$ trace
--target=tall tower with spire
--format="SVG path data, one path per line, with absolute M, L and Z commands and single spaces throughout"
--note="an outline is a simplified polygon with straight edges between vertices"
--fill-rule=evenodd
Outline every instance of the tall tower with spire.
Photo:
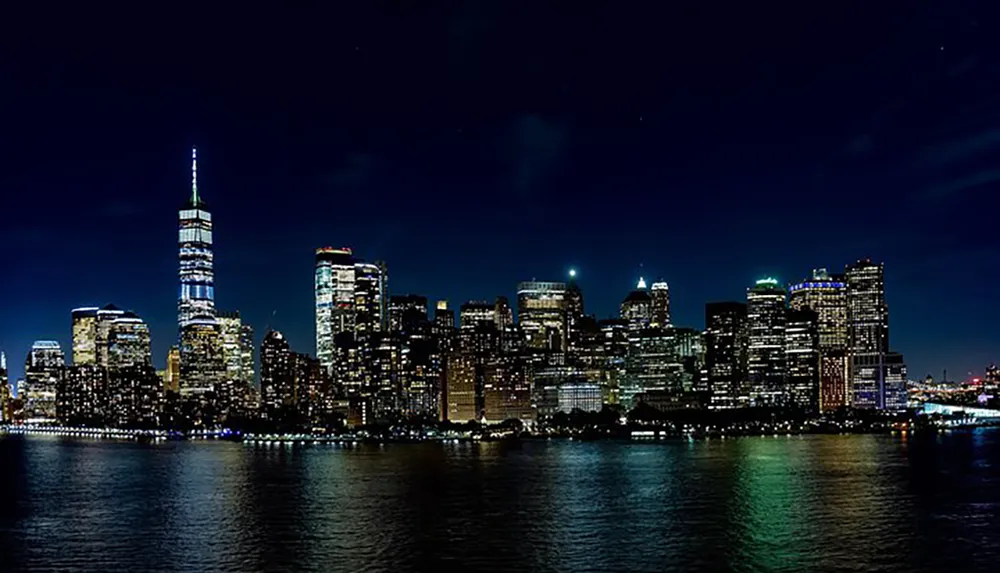
M 178 299 L 178 325 L 180 329 L 196 320 L 215 319 L 214 288 L 212 221 L 211 215 L 199 194 L 197 183 L 197 160 L 196 149 L 192 147 L 192 168 L 191 197 L 179 211 L 179 277 L 180 285 Z

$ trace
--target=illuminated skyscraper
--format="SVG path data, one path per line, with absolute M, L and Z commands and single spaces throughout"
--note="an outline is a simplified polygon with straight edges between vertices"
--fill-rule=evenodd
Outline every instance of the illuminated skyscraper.
M 110 393 L 107 369 L 96 364 L 84 362 L 67 368 L 57 392 L 57 418 L 60 424 L 66 426 L 78 426 L 101 427 L 109 424 L 108 413 Z
M 750 402 L 750 393 L 747 384 L 747 304 L 735 302 L 720 302 L 706 304 L 705 357 L 705 366 L 707 377 L 707 384 L 711 393 L 710 407 L 714 409 L 724 409 L 746 407 Z
M 409 295 L 392 295 L 389 300 L 389 332 L 411 332 L 428 321 L 427 308 L 427 297 L 411 294 Z
M 97 363 L 97 319 L 98 307 L 84 307 L 72 310 L 72 326 L 73 348 L 72 360 L 74 365 L 93 364 Z
M 161 381 L 154 368 L 149 364 L 139 364 L 113 368 L 108 371 L 109 401 L 108 406 L 109 424 L 116 427 L 152 429 L 157 426 L 162 405 L 162 394 Z
M 497 328 L 498 321 L 496 311 L 498 305 L 483 301 L 469 301 L 460 306 L 458 341 L 459 348 L 464 352 L 474 354 L 481 358 L 486 355 L 498 352 L 500 345 L 500 334 Z
M 377 421 L 391 421 L 395 414 L 405 408 L 404 389 L 409 387 L 409 350 L 400 334 L 388 333 L 374 333 L 369 337 L 369 368 L 370 376 L 363 388 L 362 393 L 371 405 L 371 413 Z
M 466 353 L 453 353 L 447 358 L 444 412 L 444 418 L 449 421 L 457 423 L 463 423 L 473 420 L 478 420 L 482 409 L 481 398 L 481 391 L 477 387 L 480 379 L 475 357 Z
M 6 422 L 10 421 L 9 404 L 11 399 L 9 383 L 9 377 L 7 368 L 6 355 L 3 351 L 0 351 L 0 422 Z
M 755 285 L 747 290 L 747 317 L 748 339 L 747 372 L 750 389 L 751 406 L 780 406 L 790 403 L 791 396 L 786 386 L 785 339 L 786 313 L 786 292 L 773 277 L 756 281 Z
M 340 370 L 334 363 L 339 352 L 336 344 L 339 334 L 348 333 L 356 336 L 359 344 L 365 345 L 365 339 L 371 334 L 387 330 L 389 326 L 386 267 L 381 263 L 368 263 L 354 258 L 349 248 L 337 249 L 325 247 L 316 250 L 315 282 L 316 330 L 317 357 L 321 364 L 332 376 Z
M 799 310 L 809 309 L 817 313 L 820 357 L 819 410 L 825 412 L 832 411 L 851 403 L 848 357 L 848 311 L 846 289 L 846 283 L 843 276 L 827 274 L 826 269 L 813 270 L 812 278 L 790 286 L 790 305 L 792 309 Z
M 567 327 L 566 325 L 567 347 L 568 351 L 579 346 L 580 340 L 580 322 L 584 316 L 584 298 L 582 290 L 577 282 L 577 271 L 571 269 L 569 272 L 569 280 L 567 284 L 566 297 L 566 315 Z
M 893 409 L 902 409 L 906 404 L 905 367 L 902 355 L 889 352 L 889 320 L 884 288 L 884 266 L 865 259 L 846 267 L 847 296 L 849 325 L 849 351 L 851 358 L 851 379 L 853 395 L 853 405 L 858 408 Z
M 495 305 L 486 301 L 470 300 L 460 306 L 459 322 L 461 330 L 470 330 L 482 325 L 488 325 L 495 328 L 497 324 L 496 309 Z
M 671 326 L 670 297 L 669 286 L 665 281 L 661 280 L 652 284 L 650 288 L 651 306 L 651 320 L 650 325 L 657 328 L 666 328 Z
M 636 406 L 637 395 L 654 392 L 678 395 L 683 389 L 683 367 L 677 353 L 677 347 L 673 329 L 646 328 L 642 329 L 630 328 L 628 332 L 628 350 L 625 363 L 625 382 L 620 389 L 620 402 L 628 407 Z
M 330 371 L 333 366 L 335 351 L 334 339 L 339 334 L 345 332 L 353 333 L 355 329 L 355 262 L 351 249 L 345 248 L 321 247 L 315 251 L 315 294 L 316 316 L 316 355 L 322 366 Z
M 498 339 L 499 349 L 503 352 L 510 353 L 519 350 L 523 347 L 523 341 L 514 319 L 513 311 L 506 296 L 499 296 L 495 299 L 494 308 L 494 314 L 495 326 L 499 340 Z
M 261 361 L 261 396 L 263 409 L 268 418 L 273 421 L 280 421 L 287 420 L 289 416 L 295 409 L 295 388 L 291 353 L 288 342 L 279 331 L 270 330 L 265 335 L 261 345 L 260 355 Z
M 368 263 L 359 261 L 355 263 L 355 309 L 356 315 L 355 332 L 359 334 L 365 334 L 383 331 L 387 328 L 387 276 L 385 265 L 381 263 Z
M 812 411 L 818 410 L 818 399 L 820 379 L 820 355 L 818 319 L 817 313 L 809 309 L 796 310 L 788 309 L 785 331 L 786 388 L 790 396 L 790 404 Z
M 221 313 L 217 317 L 221 331 L 221 348 L 225 374 L 218 391 L 221 411 L 226 412 L 234 408 L 240 410 L 246 406 L 254 376 L 253 351 L 253 331 L 250 326 L 244 324 L 238 311 Z
M 144 366 L 151 365 L 151 357 L 150 334 L 149 329 L 145 322 L 134 313 L 130 312 L 123 312 L 108 322 L 107 344 L 108 350 L 108 368 L 122 368 L 132 366 Z
M 849 311 L 849 339 L 852 352 L 856 354 L 884 353 L 889 351 L 889 337 L 888 308 L 885 301 L 884 282 L 884 267 L 882 263 L 876 264 L 866 259 L 847 266 L 845 274 L 847 282 L 847 299 Z
M 325 383 L 328 378 L 317 360 L 307 354 L 295 352 L 291 352 L 290 355 L 293 384 L 295 410 L 299 424 L 314 421 L 321 421 L 324 408 Z
M 454 349 L 456 334 L 456 322 L 454 310 L 448 308 L 448 300 L 440 300 L 436 302 L 432 328 L 432 332 L 438 343 L 438 347 L 442 353 L 447 353 Z
M 25 373 L 23 393 L 20 387 L 18 393 L 24 404 L 25 419 L 30 423 L 51 423 L 56 421 L 56 396 L 64 375 L 65 361 L 63 352 L 57 342 L 41 340 L 35 342 L 25 361 Z
M 96 354 L 97 364 L 106 368 L 110 367 L 112 362 L 110 341 L 111 337 L 112 326 L 117 319 L 125 315 L 127 312 L 119 308 L 112 304 L 109 304 L 97 310 L 96 317 Z
M 180 393 L 180 351 L 178 346 L 173 346 L 168 350 L 166 368 L 164 378 L 164 388 L 166 392 Z
M 256 380 L 256 371 L 255 362 L 256 350 L 254 340 L 254 330 L 251 325 L 244 323 L 241 325 L 239 338 L 241 357 L 241 367 L 242 371 L 240 378 L 245 384 L 243 390 L 246 391 L 244 407 L 251 408 L 255 405 L 256 388 L 255 384 Z
M 204 320 L 215 316 L 214 289 L 212 218 L 200 196 L 197 185 L 196 150 L 192 148 L 192 183 L 191 198 L 179 212 L 179 273 L 180 285 L 178 301 L 178 324 L 181 329 L 193 320 Z
M 217 320 L 213 317 L 201 319 L 190 319 L 182 329 L 179 348 L 180 354 L 180 395 L 186 399 L 197 399 L 203 402 L 214 402 L 218 385 L 225 379 L 225 365 L 223 359 L 221 329 Z
M 600 329 L 601 353 L 603 357 L 602 378 L 601 382 L 604 401 L 610 404 L 619 404 L 621 400 L 621 389 L 625 384 L 626 361 L 629 348 L 628 325 L 626 321 L 619 319 L 605 319 L 598 322 L 598 328 Z
M 532 407 L 530 382 L 523 360 L 517 355 L 502 355 L 494 358 L 483 366 L 483 415 L 487 423 L 495 424 L 510 419 L 516 419 L 527 425 L 533 424 L 534 412 Z
M 630 329 L 643 329 L 648 327 L 652 320 L 652 299 L 644 279 L 640 278 L 635 289 L 630 292 L 621 303 L 620 312 L 620 317 L 628 323 Z
M 403 341 L 405 345 L 401 358 L 404 371 L 402 383 L 404 384 L 404 397 L 400 404 L 406 415 L 434 418 L 438 418 L 440 407 L 439 399 L 442 386 L 443 356 L 441 348 L 441 342 L 434 334 L 434 327 L 429 323 L 425 323 L 419 328 L 406 334 Z
M 567 285 L 561 282 L 523 282 L 518 285 L 518 317 L 528 350 L 545 350 L 565 353 L 567 346 L 566 334 L 567 314 Z

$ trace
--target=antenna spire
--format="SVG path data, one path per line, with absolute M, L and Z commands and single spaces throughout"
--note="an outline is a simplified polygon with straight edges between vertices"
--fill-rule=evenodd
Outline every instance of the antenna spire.
M 192 204 L 197 205 L 199 201 L 197 185 L 197 162 L 196 147 L 192 147 Z

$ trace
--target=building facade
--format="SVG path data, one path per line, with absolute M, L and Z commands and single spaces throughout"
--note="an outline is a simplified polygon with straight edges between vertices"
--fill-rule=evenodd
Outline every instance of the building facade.
M 270 330 L 265 335 L 260 347 L 260 376 L 262 412 L 272 422 L 288 421 L 289 417 L 296 412 L 295 387 L 291 350 L 285 337 L 278 331 Z
M 750 402 L 752 406 L 775 407 L 790 404 L 791 394 L 786 385 L 785 342 L 786 304 L 786 292 L 775 279 L 766 278 L 756 281 L 754 286 L 747 289 L 747 325 L 748 337 L 747 374 L 750 392 Z
M 664 280 L 660 280 L 650 285 L 651 311 L 651 318 L 650 325 L 656 328 L 667 328 L 672 326 L 670 307 L 670 293 L 668 284 Z
M 315 285 L 316 355 L 322 366 L 328 370 L 332 370 L 335 353 L 334 339 L 338 334 L 346 332 L 354 333 L 355 328 L 355 262 L 352 250 L 348 248 L 321 247 L 315 250 Z
M 24 417 L 28 423 L 41 424 L 49 424 L 57 421 L 57 392 L 62 383 L 65 367 L 65 358 L 60 346 L 56 341 L 39 340 L 34 343 L 25 361 L 24 387 L 18 390 L 19 397 L 23 401 Z
M 739 302 L 720 302 L 706 304 L 705 357 L 705 373 L 708 389 L 711 394 L 709 404 L 712 409 L 725 409 L 745 407 L 750 404 L 750 391 L 747 379 L 747 305 Z
M 566 336 L 567 314 L 567 283 L 530 281 L 519 283 L 517 294 L 518 317 L 527 349 L 535 351 L 546 351 L 565 352 L 567 344 Z
M 196 150 L 192 148 L 192 182 L 191 197 L 179 212 L 179 272 L 180 286 L 178 300 L 178 324 L 181 329 L 193 320 L 202 320 L 215 316 L 213 255 L 212 216 L 199 194 L 197 183 L 197 159 Z
M 853 407 L 864 409 L 903 409 L 906 403 L 905 366 L 901 354 L 890 353 L 889 338 L 889 316 L 884 287 L 884 265 L 863 259 L 847 266 L 845 270 L 849 328 L 849 353 L 851 362 L 850 375 Z
M 72 337 L 73 341 L 72 360 L 74 365 L 95 364 L 97 360 L 97 317 L 98 307 L 83 307 L 72 310 Z
M 819 411 L 820 378 L 821 364 L 819 325 L 818 314 L 807 308 L 802 310 L 788 309 L 785 330 L 785 340 L 786 388 L 790 395 L 789 404 L 808 411 Z
M 620 318 L 628 323 L 630 330 L 643 329 L 649 327 L 652 320 L 652 299 L 644 279 L 640 278 L 635 289 L 630 292 L 625 298 L 620 305 Z
M 844 277 L 840 275 L 831 275 L 824 269 L 813 270 L 811 278 L 790 286 L 790 307 L 795 310 L 811 310 L 817 313 L 820 356 L 821 360 L 818 405 L 820 411 L 829 412 L 851 404 L 851 397 L 848 359 L 849 330 L 846 285 Z

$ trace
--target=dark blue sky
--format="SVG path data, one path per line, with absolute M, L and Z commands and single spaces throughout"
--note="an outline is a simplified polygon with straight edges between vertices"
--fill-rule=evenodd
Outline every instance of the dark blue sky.
M 333 2 L 322 12 L 269 12 L 171 2 L 158 12 L 68 8 L 44 14 L 10 13 L 1 36 L 0 186 L 2 190 L 0 340 L 17 377 L 32 340 L 54 338 L 70 349 L 70 308 L 110 302 L 136 311 L 151 324 L 158 366 L 176 335 L 176 210 L 189 192 L 189 147 L 199 146 L 200 189 L 215 215 L 218 307 L 241 310 L 261 335 L 269 324 L 286 332 L 296 349 L 313 351 L 312 250 L 320 245 L 351 245 L 360 256 L 387 261 L 392 291 L 460 301 L 513 294 L 520 279 L 561 279 L 570 265 L 578 269 L 589 312 L 611 316 L 640 273 L 669 281 L 677 322 L 701 328 L 705 301 L 744 298 L 746 286 L 765 273 L 785 282 L 802 278 L 814 267 L 836 268 L 865 255 L 885 262 L 893 348 L 906 354 L 912 375 L 976 372 L 997 357 L 1000 312 L 995 217 L 1000 180 L 1000 45 L 994 2 L 719 3 L 475 2 Z

